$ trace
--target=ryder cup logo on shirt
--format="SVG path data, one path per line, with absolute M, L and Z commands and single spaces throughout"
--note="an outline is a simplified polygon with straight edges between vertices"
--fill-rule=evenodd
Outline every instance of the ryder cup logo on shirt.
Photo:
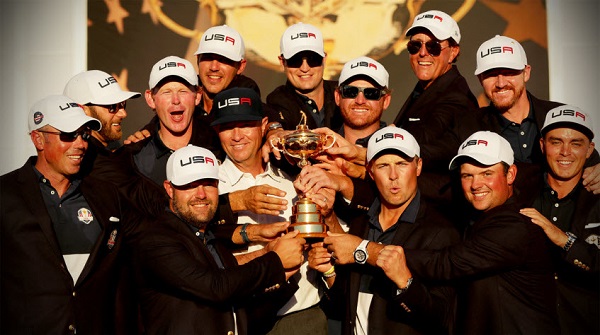
M 87 224 L 88 224 L 94 220 L 93 216 L 92 211 L 86 208 L 82 208 L 78 210 L 77 216 L 79 221 L 84 223 Z

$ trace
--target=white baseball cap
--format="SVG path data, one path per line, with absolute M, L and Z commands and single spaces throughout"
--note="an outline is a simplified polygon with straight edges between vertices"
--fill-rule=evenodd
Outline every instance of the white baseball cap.
M 62 132 L 73 132 L 87 123 L 92 130 L 101 130 L 101 124 L 99 120 L 86 115 L 82 107 L 71 99 L 62 95 L 52 95 L 38 101 L 31 107 L 28 121 L 30 133 L 47 125 L 51 126 Z
M 191 62 L 185 59 L 175 56 L 168 56 L 158 61 L 152 68 L 149 81 L 149 88 L 152 89 L 164 79 L 169 76 L 176 76 L 182 78 L 191 85 L 198 86 L 198 76 Z
M 360 75 L 366 76 L 374 80 L 379 85 L 382 87 L 387 87 L 389 83 L 389 74 L 383 65 L 369 57 L 361 56 L 345 63 L 340 74 L 339 81 L 340 85 L 341 85 L 353 77 Z
M 450 171 L 461 166 L 463 158 L 469 158 L 473 159 L 481 164 L 488 166 L 494 165 L 501 162 L 511 165 L 514 163 L 514 153 L 508 141 L 500 135 L 494 132 L 486 131 L 478 131 L 471 135 L 468 139 L 463 142 L 459 148 L 458 153 L 451 161 L 449 167 Z
M 312 25 L 300 22 L 288 27 L 283 34 L 280 41 L 280 49 L 281 53 L 285 59 L 289 59 L 299 52 L 306 51 L 311 51 L 316 53 L 322 57 L 325 57 L 323 37 L 319 29 Z
M 420 156 L 420 148 L 415 138 L 407 131 L 401 128 L 393 126 L 388 126 L 378 130 L 372 135 L 368 141 L 366 163 L 368 164 L 376 155 L 385 150 L 390 149 L 397 150 L 409 157 Z
M 482 43 L 477 52 L 476 61 L 477 65 L 475 75 L 478 75 L 491 69 L 501 68 L 505 68 L 517 70 L 523 70 L 528 63 L 525 51 L 520 43 L 513 39 L 505 36 L 496 35 L 496 36 Z
M 583 133 L 591 140 L 594 138 L 593 123 L 591 116 L 577 107 L 570 105 L 564 105 L 551 109 L 546 115 L 544 124 L 540 132 L 544 135 L 549 131 L 553 129 L 562 127 L 575 129 Z
M 63 94 L 81 105 L 89 104 L 102 105 L 109 105 L 119 103 L 126 100 L 140 97 L 141 93 L 125 91 L 121 89 L 116 79 L 108 73 L 97 70 L 91 70 L 82 72 L 76 75 L 69 80 L 64 89 Z
M 198 48 L 194 55 L 210 53 L 223 56 L 233 61 L 238 62 L 245 58 L 245 46 L 241 35 L 234 29 L 226 25 L 212 27 L 205 31 L 201 38 Z
M 414 19 L 411 27 L 406 31 L 406 36 L 412 36 L 419 28 L 423 28 L 429 31 L 436 38 L 441 41 L 451 38 L 458 44 L 460 42 L 461 36 L 459 27 L 456 21 L 449 15 L 441 11 L 435 10 L 431 10 L 417 15 Z
M 166 165 L 166 177 L 173 185 L 182 186 L 201 179 L 218 179 L 218 174 L 219 163 L 216 157 L 210 150 L 192 145 L 188 145 L 173 152 L 169 158 Z

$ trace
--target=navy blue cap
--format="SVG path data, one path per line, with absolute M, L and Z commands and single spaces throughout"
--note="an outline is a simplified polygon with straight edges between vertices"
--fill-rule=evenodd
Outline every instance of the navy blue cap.
M 236 87 L 222 91 L 215 96 L 211 112 L 215 117 L 214 121 L 210 124 L 213 126 L 225 123 L 240 121 L 259 121 L 264 118 L 264 114 L 260 98 L 256 91 L 248 88 L 242 88 Z

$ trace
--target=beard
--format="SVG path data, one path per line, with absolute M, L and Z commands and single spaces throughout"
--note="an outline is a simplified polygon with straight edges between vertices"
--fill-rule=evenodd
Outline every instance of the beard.
M 216 204 L 209 200 L 202 200 L 192 199 L 186 202 L 182 201 L 175 195 L 172 201 L 172 209 L 175 214 L 181 219 L 187 223 L 192 225 L 200 229 L 205 229 L 208 224 L 213 218 L 216 212 Z M 200 202 L 209 204 L 205 211 L 194 211 L 194 205 L 200 203 Z
M 513 95 L 510 99 L 498 100 L 494 100 L 489 97 L 488 98 L 496 109 L 502 112 L 505 112 L 511 109 L 519 100 L 524 93 L 525 95 L 525 87 L 523 86 L 519 88 L 511 87 L 511 89 L 514 93 Z
M 104 119 L 99 115 L 94 108 L 90 108 L 90 116 L 99 120 L 101 124 L 101 129 L 98 133 L 102 136 L 105 141 L 108 142 L 117 141 L 121 139 L 122 135 L 122 131 L 116 131 L 111 127 L 111 123 Z

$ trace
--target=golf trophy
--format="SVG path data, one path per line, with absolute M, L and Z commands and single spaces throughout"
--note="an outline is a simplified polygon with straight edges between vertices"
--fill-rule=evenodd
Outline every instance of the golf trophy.
M 299 111 L 302 115 L 301 120 L 295 131 L 279 139 L 274 144 L 272 139 L 270 144 L 274 150 L 281 152 L 290 157 L 299 159 L 297 165 L 301 168 L 311 164 L 309 158 L 316 156 L 332 146 L 335 142 L 335 137 L 331 135 L 325 135 L 316 133 L 311 131 L 306 124 L 306 115 L 303 111 Z M 300 237 L 307 239 L 321 239 L 326 237 L 327 226 L 324 222 L 324 218 L 320 215 L 320 206 L 319 206 L 303 194 L 298 194 L 299 200 L 292 206 L 292 215 L 289 220 L 291 224 L 289 230 L 298 230 Z M 331 141 L 329 145 L 326 144 Z

